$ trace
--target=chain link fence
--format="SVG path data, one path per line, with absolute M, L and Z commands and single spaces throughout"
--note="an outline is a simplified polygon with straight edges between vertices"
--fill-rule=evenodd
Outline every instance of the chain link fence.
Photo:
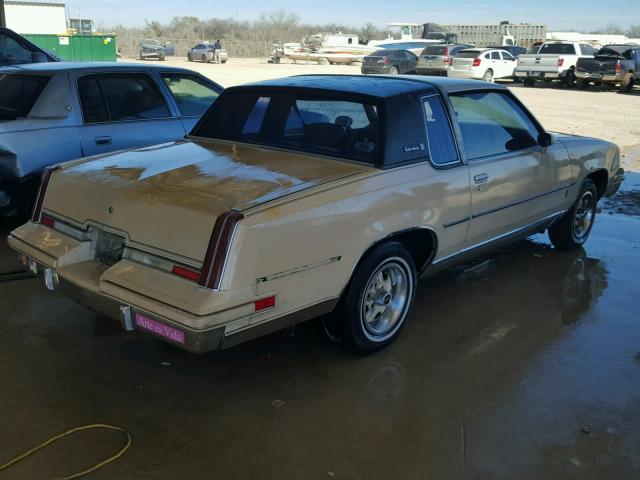
M 229 41 L 221 41 L 223 47 L 227 50 L 229 57 L 263 58 L 270 57 L 273 50 L 273 44 L 269 42 Z M 145 38 L 137 36 L 129 36 L 120 34 L 117 37 L 116 43 L 119 56 L 126 58 L 138 58 L 140 51 L 140 44 Z M 160 38 L 159 41 L 168 46 L 173 47 L 175 56 L 186 57 L 188 51 L 199 43 L 204 43 L 201 39 Z M 214 43 L 215 39 L 208 41 Z

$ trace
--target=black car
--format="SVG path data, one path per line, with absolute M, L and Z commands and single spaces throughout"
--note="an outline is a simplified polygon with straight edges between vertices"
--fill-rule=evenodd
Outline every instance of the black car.
M 516 58 L 520 55 L 526 53 L 527 53 L 527 48 L 519 46 L 507 45 L 502 45 L 500 46 L 489 46 L 486 48 L 498 49 L 508 51 L 512 56 Z
M 361 70 L 362 74 L 396 74 L 415 73 L 418 57 L 413 53 L 407 50 L 395 49 L 397 50 L 387 49 L 383 49 L 374 52 L 364 58 Z

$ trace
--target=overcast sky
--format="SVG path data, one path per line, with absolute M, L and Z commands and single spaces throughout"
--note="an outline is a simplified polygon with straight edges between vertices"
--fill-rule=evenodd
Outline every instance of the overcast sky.
M 79 16 L 93 19 L 97 25 L 102 22 L 106 27 L 121 24 L 127 26 L 140 26 L 147 20 L 169 21 L 175 16 L 196 16 L 202 19 L 215 17 L 222 18 L 255 19 L 260 12 L 267 10 L 285 9 L 300 16 L 303 23 L 339 23 L 356 26 L 369 22 L 382 27 L 388 22 L 439 23 L 482 23 L 495 24 L 502 20 L 508 20 L 514 23 L 525 23 L 545 24 L 552 30 L 590 30 L 613 23 L 624 27 L 640 23 L 640 0 L 619 0 L 609 4 L 600 0 L 518 0 L 510 2 L 503 0 L 453 0 L 437 2 L 422 0 L 278 0 L 271 2 L 260 0 L 154 0 L 150 1 L 130 0 L 66 0 L 71 17 Z

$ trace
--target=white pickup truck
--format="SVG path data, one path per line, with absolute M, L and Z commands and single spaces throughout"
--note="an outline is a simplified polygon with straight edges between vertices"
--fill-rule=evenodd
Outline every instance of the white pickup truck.
M 536 80 L 542 80 L 548 83 L 554 80 L 560 80 L 563 87 L 570 88 L 574 86 L 576 78 L 574 73 L 576 64 L 579 58 L 586 57 L 594 58 L 595 50 L 591 45 L 585 43 L 561 41 L 548 41 L 541 46 L 537 54 L 526 54 L 518 56 L 518 64 L 514 73 L 515 79 L 522 79 L 525 86 L 534 86 Z

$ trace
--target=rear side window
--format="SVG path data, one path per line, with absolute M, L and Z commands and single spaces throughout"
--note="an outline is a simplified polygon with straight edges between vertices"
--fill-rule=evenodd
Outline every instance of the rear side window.
M 427 134 L 427 139 L 429 155 L 432 163 L 436 165 L 441 166 L 453 164 L 459 161 L 451 126 L 443 104 L 438 94 L 423 99 L 423 104 Z
M 537 53 L 541 55 L 544 54 L 557 54 L 572 55 L 576 54 L 574 44 L 557 44 L 553 43 L 551 44 L 544 44 Z
M 450 96 L 461 131 L 466 157 L 470 160 L 501 154 L 524 149 L 537 145 L 538 130 L 529 116 L 508 94 L 497 92 L 475 92 L 477 93 L 459 94 Z
M 108 121 L 112 122 L 166 118 L 172 116 L 158 88 L 151 78 L 145 74 L 132 73 L 128 74 L 111 73 L 107 74 L 82 76 L 78 81 L 78 86 L 83 113 L 85 123 L 96 123 Z
M 0 120 L 9 120 L 24 117 L 28 115 L 49 80 L 49 77 L 31 75 L 9 74 L 0 74 Z
M 193 75 L 178 73 L 163 73 L 161 76 L 165 84 L 171 92 L 177 104 L 182 116 L 201 116 L 211 105 L 217 98 L 221 90 L 200 77 Z
M 378 140 L 378 106 L 334 98 L 299 96 L 277 92 L 268 96 L 245 92 L 228 93 L 219 101 L 211 112 L 193 133 L 195 136 L 238 141 L 345 158 L 374 164 L 377 158 Z

